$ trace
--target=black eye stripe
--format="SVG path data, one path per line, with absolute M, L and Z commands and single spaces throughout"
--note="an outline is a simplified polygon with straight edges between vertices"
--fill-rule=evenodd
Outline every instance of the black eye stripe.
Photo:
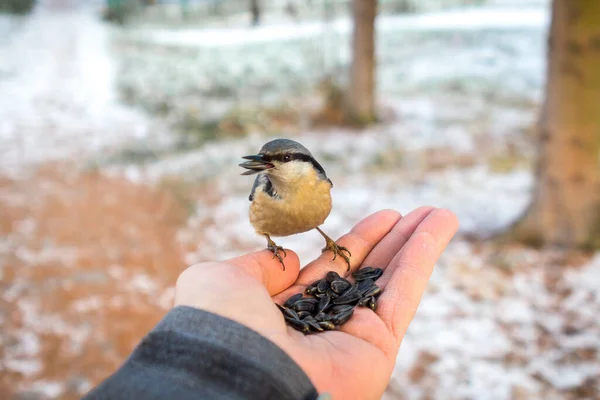
M 298 161 L 308 162 L 312 164 L 315 169 L 320 173 L 325 174 L 325 172 L 323 168 L 315 159 L 308 155 L 300 153 L 284 153 L 286 154 L 263 155 L 263 159 L 268 162 L 277 161 L 283 163 L 289 162 L 297 160 Z M 287 156 L 290 159 L 286 159 Z

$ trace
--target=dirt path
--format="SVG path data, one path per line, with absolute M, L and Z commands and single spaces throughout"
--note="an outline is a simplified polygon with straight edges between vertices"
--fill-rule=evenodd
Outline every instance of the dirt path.
M 13 28 L 7 39 L 0 42 L 0 169 L 12 169 L 53 160 L 81 160 L 92 155 L 105 154 L 120 147 L 133 138 L 146 138 L 156 124 L 145 115 L 119 104 L 114 79 L 118 71 L 118 65 L 110 56 L 110 28 L 102 23 L 90 8 L 79 8 L 70 10 L 40 7 L 36 12 Z

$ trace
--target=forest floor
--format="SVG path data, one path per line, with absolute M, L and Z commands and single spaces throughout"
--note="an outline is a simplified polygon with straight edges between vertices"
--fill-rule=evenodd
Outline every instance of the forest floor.
M 305 93 L 304 84 L 312 79 L 310 62 L 296 54 L 311 54 L 316 38 L 247 48 L 240 58 L 247 64 L 231 62 L 239 47 L 218 50 L 201 48 L 193 55 L 177 46 L 160 47 L 151 32 L 119 31 L 102 24 L 87 12 L 57 13 L 41 11 L 22 21 L 0 16 L 0 56 L 0 322 L 4 330 L 0 339 L 0 397 L 20 399 L 76 399 L 116 369 L 142 337 L 172 305 L 174 280 L 187 265 L 207 260 L 224 259 L 263 247 L 263 239 L 254 235 L 247 218 L 250 179 L 239 175 L 240 156 L 254 152 L 269 138 L 279 135 L 295 138 L 312 150 L 334 182 L 334 208 L 323 229 L 337 238 L 370 213 L 386 207 L 406 213 L 423 204 L 449 208 L 460 217 L 461 230 L 440 259 L 420 307 L 404 341 L 385 399 L 590 399 L 600 397 L 600 295 L 600 254 L 565 253 L 514 246 L 499 247 L 486 238 L 509 225 L 527 207 L 532 187 L 533 134 L 543 81 L 544 11 L 531 12 L 530 19 L 486 30 L 479 26 L 468 31 L 468 13 L 441 13 L 430 17 L 445 22 L 446 32 L 432 32 L 426 27 L 412 33 L 381 30 L 381 99 L 390 116 L 385 123 L 360 131 L 333 128 L 307 129 L 265 117 L 260 126 L 248 116 L 249 133 L 204 138 L 193 145 L 183 146 L 193 129 L 182 131 L 175 121 L 192 119 L 204 127 L 204 113 L 218 115 L 232 105 L 244 105 L 260 91 L 272 105 Z M 279 244 L 297 251 L 303 264 L 320 254 L 321 237 L 309 233 L 281 239 Z M 345 64 L 348 55 L 342 49 L 322 65 Z M 328 43 L 332 46 L 345 41 L 342 31 Z M 481 20 L 482 14 L 474 13 L 470 20 Z M 169 107 L 156 113 L 162 103 Z

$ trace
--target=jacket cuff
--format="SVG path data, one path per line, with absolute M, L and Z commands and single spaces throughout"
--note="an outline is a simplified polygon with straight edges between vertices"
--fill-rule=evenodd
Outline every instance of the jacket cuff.
M 133 389 L 131 385 L 137 385 L 138 395 L 144 393 L 145 398 L 164 398 L 165 391 L 151 388 L 160 384 L 157 379 L 170 388 L 166 392 L 179 399 L 198 398 L 225 399 L 255 399 L 314 400 L 318 398 L 318 393 L 309 378 L 285 352 L 263 336 L 239 323 L 212 313 L 186 306 L 178 306 L 171 310 L 141 342 L 122 368 L 98 387 L 97 393 L 111 389 L 107 397 L 96 398 L 127 398 L 125 391 Z

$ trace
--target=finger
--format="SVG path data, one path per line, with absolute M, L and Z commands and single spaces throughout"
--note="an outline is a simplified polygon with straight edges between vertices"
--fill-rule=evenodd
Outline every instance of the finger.
M 286 249 L 286 254 L 279 253 L 282 257 L 285 267 L 285 269 L 271 251 L 265 249 L 261 251 L 248 254 L 228 260 L 227 263 L 232 264 L 248 273 L 264 285 L 271 296 L 278 294 L 292 285 L 297 280 L 300 268 L 299 259 L 297 255 L 294 251 Z
M 318 279 L 322 279 L 328 271 L 337 271 L 341 276 L 345 276 L 349 274 L 360 266 L 365 258 L 374 247 L 393 227 L 402 216 L 397 212 L 392 210 L 382 210 L 367 217 L 361 221 L 348 233 L 340 238 L 336 243 L 341 246 L 348 248 L 351 253 L 350 261 L 351 269 L 348 273 L 348 266 L 343 258 L 338 255 L 334 261 L 332 251 L 326 251 L 302 270 L 299 277 L 298 283 L 302 285 L 307 285 Z
M 405 244 L 418 226 L 434 209 L 434 207 L 420 207 L 400 219 L 391 230 L 375 247 L 369 254 L 364 261 L 363 265 L 377 267 L 386 269 L 386 268 L 393 258 Z M 385 271 L 384 275 L 378 280 L 378 284 L 383 287 L 383 283 L 386 277 Z M 391 275 L 391 271 L 388 271 L 388 280 Z
M 429 214 L 418 226 L 405 245 L 393 259 L 388 268 L 393 272 L 390 281 L 378 301 L 378 313 L 397 339 L 398 346 L 415 314 L 435 264 L 439 257 L 458 229 L 459 223 L 457 217 L 452 212 L 442 209 L 436 209 Z

